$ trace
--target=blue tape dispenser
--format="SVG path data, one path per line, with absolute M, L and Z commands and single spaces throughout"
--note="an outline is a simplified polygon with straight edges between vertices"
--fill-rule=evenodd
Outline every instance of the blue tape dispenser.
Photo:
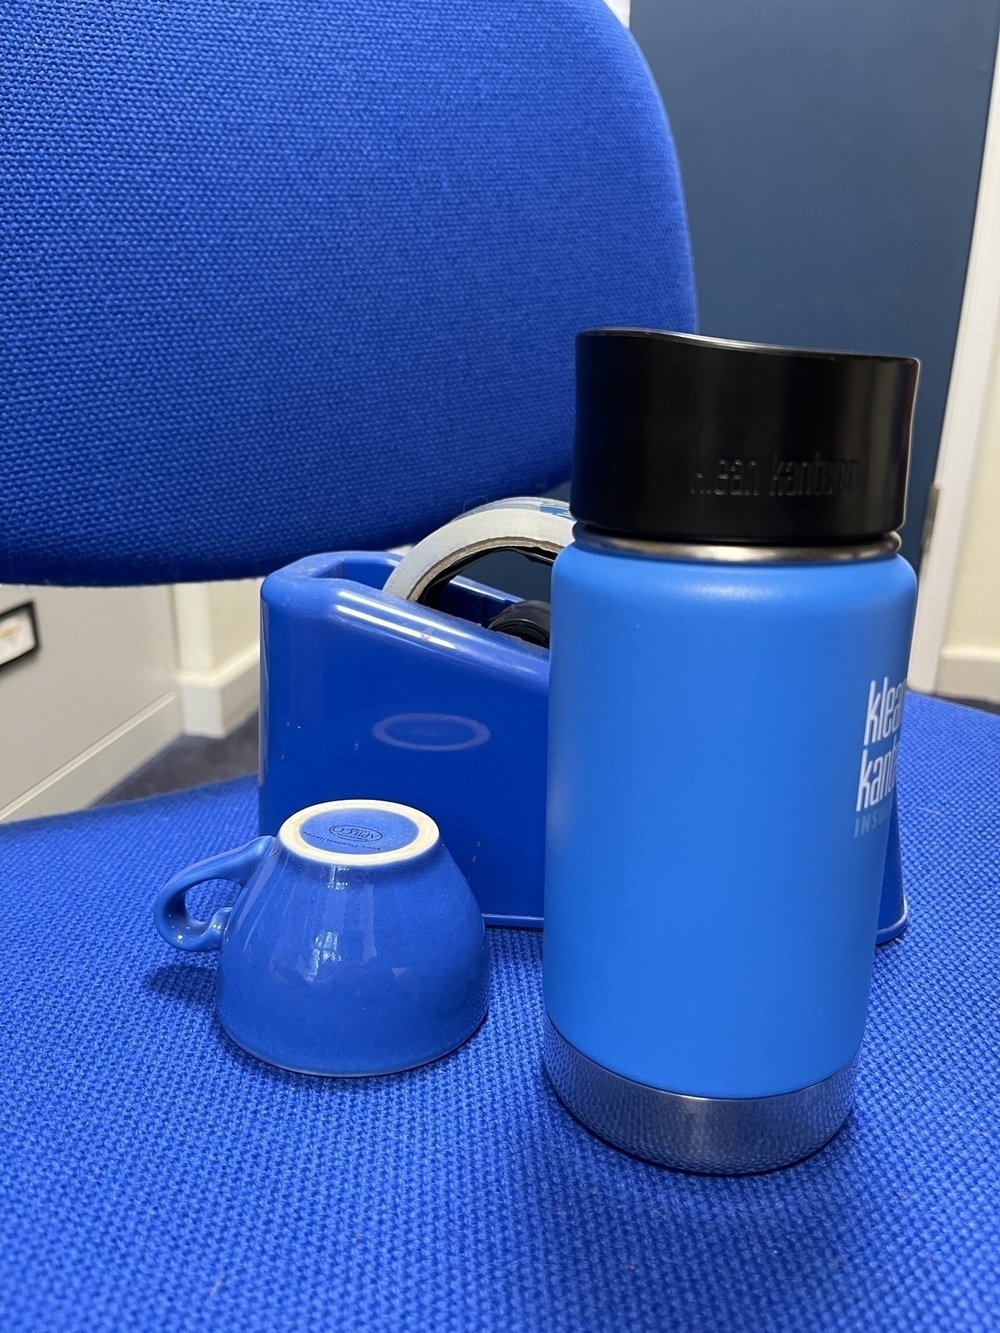
M 288 815 L 320 801 L 365 797 L 413 805 L 430 813 L 469 883 L 488 924 L 539 927 L 542 923 L 548 674 L 548 608 L 461 577 L 461 570 L 492 551 L 516 550 L 548 563 L 573 537 L 568 506 L 556 500 L 516 497 L 470 511 L 418 543 L 404 558 L 388 552 L 342 552 L 305 558 L 267 577 L 262 588 L 260 833 L 274 834 Z

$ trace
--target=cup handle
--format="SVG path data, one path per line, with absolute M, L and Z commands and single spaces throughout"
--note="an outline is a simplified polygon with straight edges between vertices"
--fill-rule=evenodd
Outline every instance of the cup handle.
M 183 951 L 206 951 L 219 948 L 231 909 L 228 905 L 216 911 L 208 922 L 195 921 L 188 916 L 185 903 L 185 893 L 194 886 L 210 879 L 228 879 L 244 887 L 275 840 L 269 836 L 262 836 L 234 850 L 201 861 L 176 874 L 161 890 L 154 905 L 154 919 L 158 932 L 166 942 Z

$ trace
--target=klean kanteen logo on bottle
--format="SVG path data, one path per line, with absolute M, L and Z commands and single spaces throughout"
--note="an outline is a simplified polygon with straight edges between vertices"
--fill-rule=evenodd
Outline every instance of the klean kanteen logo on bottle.
M 855 836 L 863 835 L 884 822 L 891 810 L 890 798 L 895 788 L 897 759 L 905 686 L 905 680 L 893 687 L 886 676 L 880 687 L 875 679 L 870 682 L 856 802 Z

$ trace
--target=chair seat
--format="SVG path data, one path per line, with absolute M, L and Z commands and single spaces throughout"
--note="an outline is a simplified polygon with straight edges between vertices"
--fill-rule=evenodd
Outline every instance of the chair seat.
M 900 773 L 902 839 L 912 924 L 902 940 L 879 951 L 856 1113 L 838 1140 L 807 1163 L 769 1176 L 730 1181 L 681 1176 L 626 1158 L 586 1134 L 559 1108 L 540 1071 L 540 936 L 493 931 L 494 983 L 489 1020 L 468 1046 L 435 1067 L 376 1081 L 325 1082 L 273 1070 L 240 1053 L 220 1032 L 212 1017 L 214 959 L 173 953 L 154 933 L 150 907 L 156 889 L 176 868 L 255 834 L 255 788 L 250 780 L 0 829 L 0 932 L 4 954 L 0 1011 L 0 1182 L 0 1308 L 4 1330 L 110 1330 L 547 1329 L 752 1330 L 982 1328 L 996 1318 L 1000 1158 L 997 1013 L 1000 981 L 1000 718 L 917 696 L 909 701 Z

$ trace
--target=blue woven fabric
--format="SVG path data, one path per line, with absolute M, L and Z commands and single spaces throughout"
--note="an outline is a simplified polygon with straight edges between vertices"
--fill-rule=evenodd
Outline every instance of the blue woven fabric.
M 495 931 L 491 1016 L 472 1042 L 449 1060 L 415 1073 L 377 1081 L 326 1082 L 273 1071 L 236 1051 L 212 1023 L 213 960 L 175 954 L 154 933 L 149 905 L 169 872 L 254 832 L 254 793 L 251 781 L 0 830 L 0 1123 L 0 1325 L 6 1331 L 263 1331 L 388 1330 L 705 1330 L 956 1330 L 996 1328 L 1000 1314 L 1000 1072 L 997 1003 L 1000 983 L 1000 718 L 930 700 L 910 699 L 900 768 L 900 811 L 912 924 L 902 941 L 879 951 L 857 1112 L 836 1142 L 811 1160 L 785 1172 L 742 1181 L 684 1177 L 623 1157 L 579 1129 L 553 1100 L 540 1071 L 539 936 Z
M 0 308 L 4 312 L 0 352 L 0 580 L 121 583 L 262 574 L 314 550 L 388 546 L 427 531 L 476 501 L 546 489 L 569 475 L 574 335 L 581 327 L 612 323 L 692 329 L 694 312 L 686 222 L 673 148 L 657 91 L 633 41 L 601 0 L 168 0 L 13 0 L 0 21 Z

